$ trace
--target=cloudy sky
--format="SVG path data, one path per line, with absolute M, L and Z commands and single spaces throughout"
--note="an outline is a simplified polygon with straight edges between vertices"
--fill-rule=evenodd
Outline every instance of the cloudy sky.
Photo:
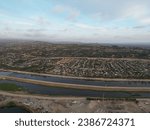
M 150 0 L 0 0 L 0 38 L 24 38 L 41 40 L 64 41 L 70 41 L 93 42 L 112 42 L 110 43 L 119 42 L 150 42 Z

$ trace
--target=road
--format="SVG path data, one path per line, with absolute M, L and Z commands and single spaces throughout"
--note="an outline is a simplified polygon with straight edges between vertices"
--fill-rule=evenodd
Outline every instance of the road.
M 7 69 L 9 70 L 1 69 L 0 70 L 0 71 L 4 72 L 2 71 L 10 72 L 14 72 L 23 74 L 27 74 L 41 76 L 48 76 L 55 77 L 66 78 L 70 79 L 68 78 L 75 79 L 88 80 L 103 81 L 142 81 L 149 82 L 150 80 L 150 79 L 122 79 L 118 78 L 120 79 L 114 78 L 93 78 L 89 77 L 91 78 L 87 77 L 74 77 L 70 76 L 56 75 L 41 73 L 29 72 L 25 71 L 11 70 Z
M 17 97 L 26 98 L 33 98 L 46 100 L 50 100 L 54 99 L 55 101 L 55 99 L 60 100 L 78 100 L 87 99 L 84 97 L 71 97 L 73 96 L 66 97 L 58 96 L 60 97 L 54 96 L 50 96 L 38 95 L 24 94 L 20 93 L 22 94 L 16 93 L 14 93 L 10 92 L 12 93 L 1 91 L 0 90 L 0 95 L 7 96 Z

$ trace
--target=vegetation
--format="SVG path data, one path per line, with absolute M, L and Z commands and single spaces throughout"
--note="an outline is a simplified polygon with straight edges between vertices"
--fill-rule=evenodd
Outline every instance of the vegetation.
M 16 85 L 17 84 L 7 83 L 0 83 L 0 90 L 5 91 L 22 91 L 25 90 L 21 87 Z
M 7 108 L 7 109 L 11 108 L 17 108 L 22 109 L 24 113 L 30 113 L 30 110 L 24 106 L 20 105 L 19 105 L 16 103 L 12 101 L 8 102 L 5 106 L 0 107 L 0 109 L 4 109 Z M 14 111 L 11 112 L 11 109 L 10 109 L 10 113 L 12 113 L 14 113 Z M 1 112 L 4 113 L 5 113 L 5 111 Z M 7 113 L 7 112 L 6 111 L 6 113 Z
M 16 103 L 11 101 L 7 103 L 6 106 L 3 107 L 16 107 L 18 105 L 14 104 Z

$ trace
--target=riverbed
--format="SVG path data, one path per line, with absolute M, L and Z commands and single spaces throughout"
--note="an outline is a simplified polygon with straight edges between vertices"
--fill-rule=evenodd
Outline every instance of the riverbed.
M 113 86 L 111 87 L 115 86 L 116 88 L 116 86 L 121 87 L 150 87 L 150 81 L 108 81 L 102 80 L 104 81 L 100 80 L 102 81 L 93 80 L 79 79 L 78 79 L 62 77 L 50 76 L 43 76 L 30 74 L 26 74 L 14 72 L 0 72 L 0 76 L 10 76 L 20 78 L 30 79 L 46 81 L 53 82 L 62 83 L 71 84 L 88 85 L 93 86 L 91 85 L 96 86 L 104 86 L 108 87 Z
M 150 98 L 150 93 L 146 92 L 124 92 L 102 91 L 86 90 L 69 88 L 57 87 L 49 86 L 49 87 L 42 85 L 37 85 L 29 83 L 25 83 L 16 81 L 4 80 L 0 80 L 0 83 L 12 83 L 22 87 L 25 90 L 29 93 L 33 94 L 37 94 L 57 96 L 74 96 L 93 97 L 98 97 L 117 98 Z M 46 76 L 30 74 L 26 74 L 14 72 L 0 72 L 0 76 L 7 76 L 21 78 L 38 80 L 45 81 L 61 83 L 72 84 L 77 84 L 90 86 L 92 85 L 102 87 L 100 86 L 109 87 L 117 86 L 120 87 L 150 87 L 150 82 L 146 81 L 100 81 L 88 80 L 69 78 L 60 77 L 50 76 Z
M 74 96 L 79 97 L 77 96 L 84 97 L 102 97 L 106 98 L 104 97 L 111 98 L 146 98 L 144 97 L 150 98 L 150 93 L 146 93 L 140 92 L 137 93 L 133 92 L 111 92 L 101 91 L 85 90 L 74 89 L 64 88 L 60 87 L 62 88 L 56 87 L 49 87 L 40 85 L 36 85 L 28 83 L 24 83 L 15 81 L 4 80 L 0 80 L 0 83 L 12 83 L 17 85 L 21 87 L 26 91 L 29 93 L 33 94 L 37 94 L 53 96 Z

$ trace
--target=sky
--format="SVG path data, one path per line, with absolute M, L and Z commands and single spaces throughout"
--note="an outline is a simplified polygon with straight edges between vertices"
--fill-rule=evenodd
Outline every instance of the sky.
M 150 42 L 150 0 L 0 0 L 0 38 L 6 38 L 29 39 L 51 41 L 72 41 L 100 43 L 123 43 L 128 42 L 132 43 L 141 42 Z

